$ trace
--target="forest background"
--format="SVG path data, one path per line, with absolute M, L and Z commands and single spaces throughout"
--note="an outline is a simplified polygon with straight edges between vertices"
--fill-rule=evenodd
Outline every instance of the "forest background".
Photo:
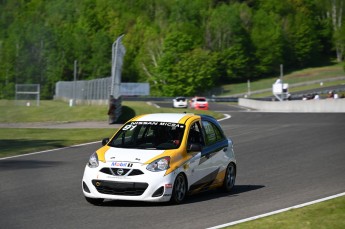
M 0 0 L 0 99 L 14 99 L 15 84 L 41 84 L 41 99 L 51 99 L 54 95 L 56 81 L 73 81 L 74 60 L 78 61 L 78 80 L 96 79 L 110 76 L 111 68 L 111 46 L 117 37 L 124 33 L 123 43 L 126 49 L 121 82 L 149 82 L 152 96 L 200 95 L 219 85 L 255 80 L 279 74 L 281 63 L 286 71 L 328 64 L 332 61 L 343 62 L 345 45 L 345 0 L 117 0 Z

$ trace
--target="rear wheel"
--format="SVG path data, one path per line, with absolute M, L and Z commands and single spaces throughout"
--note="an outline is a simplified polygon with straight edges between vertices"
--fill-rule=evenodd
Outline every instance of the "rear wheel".
M 86 201 L 91 204 L 99 206 L 102 205 L 102 204 L 104 200 L 105 199 L 99 198 L 93 198 L 85 197 Z
M 223 187 L 224 191 L 229 192 L 231 191 L 235 184 L 236 174 L 236 168 L 234 164 L 232 163 L 230 163 L 227 168 L 226 170 L 225 179 L 224 177 Z
M 176 178 L 174 184 L 171 200 L 171 202 L 175 204 L 179 204 L 182 203 L 186 196 L 187 190 L 187 183 L 185 178 L 183 174 L 179 174 Z

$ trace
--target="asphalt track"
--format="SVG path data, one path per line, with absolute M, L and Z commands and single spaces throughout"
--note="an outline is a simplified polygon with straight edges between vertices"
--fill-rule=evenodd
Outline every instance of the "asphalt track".
M 345 192 L 345 114 L 323 113 L 264 113 L 249 111 L 233 106 L 216 103 L 214 109 L 228 114 L 232 117 L 221 122 L 226 134 L 233 139 L 238 163 L 238 174 L 235 189 L 231 194 L 225 194 L 220 191 L 213 191 L 191 196 L 181 205 L 174 205 L 119 201 L 110 201 L 100 207 L 90 205 L 84 200 L 81 190 L 81 180 L 84 167 L 90 154 L 99 147 L 100 143 L 89 144 L 15 158 L 0 160 L 0 228 L 148 228 L 206 228 L 281 209 L 340 193 Z

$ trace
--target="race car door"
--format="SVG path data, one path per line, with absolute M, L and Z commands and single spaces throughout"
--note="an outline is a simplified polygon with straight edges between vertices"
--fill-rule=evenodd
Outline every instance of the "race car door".
M 218 125 L 211 120 L 202 120 L 202 124 L 203 130 L 205 134 L 205 146 L 202 151 L 201 158 L 206 158 L 208 161 L 208 166 L 211 171 L 210 176 L 210 182 L 213 182 L 212 185 L 218 185 L 223 182 L 225 173 L 224 172 L 228 164 L 227 158 L 229 158 L 228 153 L 229 142 L 223 133 Z
M 188 147 L 191 144 L 197 144 L 201 145 L 201 152 L 188 152 L 195 155 L 191 160 L 190 165 L 191 171 L 189 182 L 190 186 L 189 191 L 199 191 L 206 190 L 213 181 L 217 175 L 217 171 L 215 171 L 212 160 L 209 160 L 213 158 L 208 156 L 208 153 L 204 152 L 205 146 L 205 141 L 202 133 L 201 124 L 198 122 L 196 122 L 191 125 L 189 132 L 187 143 Z

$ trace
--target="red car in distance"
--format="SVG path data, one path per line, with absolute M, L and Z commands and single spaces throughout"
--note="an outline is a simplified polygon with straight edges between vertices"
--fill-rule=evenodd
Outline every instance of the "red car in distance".
M 201 97 L 195 96 L 197 97 L 193 97 L 189 102 L 189 106 L 191 109 L 202 110 L 208 110 L 208 102 L 206 98 L 205 97 Z

